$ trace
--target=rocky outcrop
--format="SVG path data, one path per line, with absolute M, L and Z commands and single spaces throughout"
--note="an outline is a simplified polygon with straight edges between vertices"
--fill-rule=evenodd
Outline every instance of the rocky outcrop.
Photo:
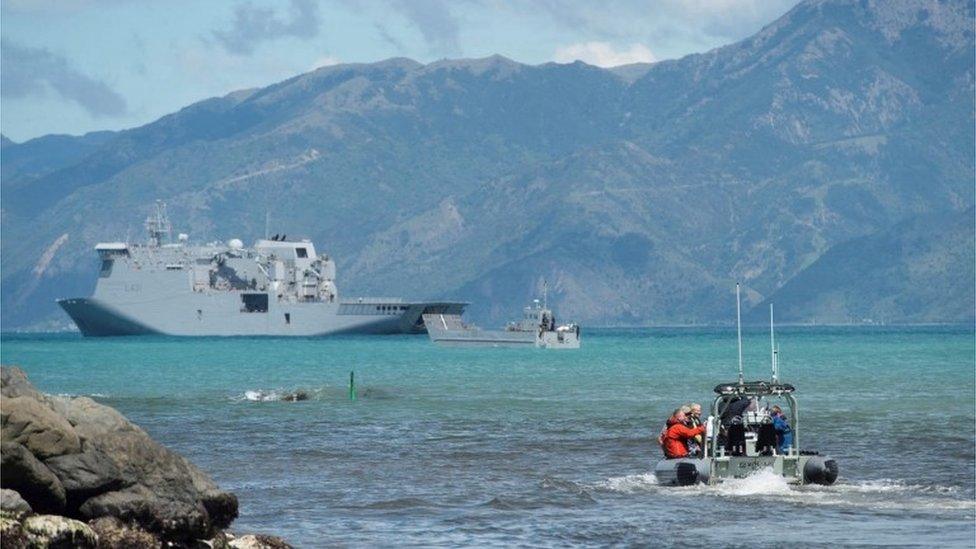
M 12 441 L 23 445 L 40 459 L 79 452 L 81 447 L 80 440 L 68 420 L 56 413 L 45 401 L 28 396 L 20 396 L 11 398 L 5 398 L 0 413 L 0 425 L 2 425 L 2 442 Z
M 228 539 L 228 546 L 235 549 L 287 549 L 291 546 L 279 538 L 273 536 L 248 534 L 237 538 Z
M 33 511 L 29 504 L 22 498 L 18 492 L 8 489 L 0 489 L 0 511 L 11 516 L 19 516 L 29 514 Z
M 24 543 L 56 546 L 148 547 L 166 545 L 192 545 L 198 540 L 217 539 L 238 515 L 237 496 L 221 490 L 207 475 L 183 457 L 162 446 L 112 408 L 83 397 L 71 399 L 44 395 L 32 387 L 20 368 L 1 367 L 0 376 L 2 423 L 0 434 L 3 473 L 0 477 L 3 503 L 3 547 Z
M 63 511 L 66 503 L 66 495 L 60 480 L 41 462 L 23 446 L 14 442 L 2 442 L 0 446 L 0 456 L 2 460 L 0 480 L 0 487 L 15 491 L 28 502 L 35 511 L 40 512 L 58 513 Z

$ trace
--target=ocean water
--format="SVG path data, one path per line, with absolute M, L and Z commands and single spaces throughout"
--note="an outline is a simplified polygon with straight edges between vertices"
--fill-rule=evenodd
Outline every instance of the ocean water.
M 503 546 L 628 545 L 775 546 L 895 545 L 972 547 L 976 541 L 976 416 L 976 341 L 972 328 L 784 328 L 779 331 L 782 379 L 798 386 L 801 446 L 831 454 L 840 462 L 840 480 L 831 487 L 791 487 L 767 472 L 716 487 L 665 488 L 656 484 L 652 471 L 661 454 L 654 439 L 670 409 L 689 400 L 710 404 L 713 386 L 736 376 L 736 341 L 731 329 L 585 330 L 582 350 L 571 352 L 506 349 L 451 349 L 434 347 L 424 336 L 354 337 L 324 339 L 204 339 L 134 338 L 84 339 L 75 335 L 2 335 L 0 361 L 24 367 L 34 384 L 47 393 L 90 396 L 121 411 L 156 439 L 189 458 L 240 499 L 240 515 L 232 531 L 274 533 L 300 546 Z M 746 377 L 769 377 L 768 337 L 764 331 L 745 331 Z M 299 388 L 311 394 L 307 402 L 283 402 L 279 396 Z M 348 399 L 349 372 L 355 371 L 359 398 Z

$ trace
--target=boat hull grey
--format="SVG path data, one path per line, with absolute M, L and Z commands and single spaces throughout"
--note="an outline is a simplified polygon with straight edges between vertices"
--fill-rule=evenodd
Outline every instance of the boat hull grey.
M 745 478 L 761 470 L 768 470 L 783 478 L 790 484 L 814 484 L 829 485 L 835 482 L 839 473 L 836 461 L 828 457 L 819 455 L 792 455 L 760 456 L 730 456 L 707 458 L 686 458 L 663 460 L 656 465 L 654 473 L 659 484 L 667 486 L 684 486 L 696 484 L 717 484 L 728 480 Z
M 72 319 L 83 335 L 93 337 L 144 335 L 195 336 L 320 336 L 344 334 L 418 334 L 426 332 L 422 317 L 423 313 L 454 313 L 463 310 L 465 304 L 448 302 L 393 303 L 386 305 L 375 303 L 339 303 L 332 307 L 314 303 L 295 303 L 274 307 L 261 314 L 244 312 L 232 305 L 228 307 L 217 300 L 201 300 L 197 302 L 186 302 L 182 300 L 118 307 L 95 298 L 73 298 L 58 300 L 59 304 Z

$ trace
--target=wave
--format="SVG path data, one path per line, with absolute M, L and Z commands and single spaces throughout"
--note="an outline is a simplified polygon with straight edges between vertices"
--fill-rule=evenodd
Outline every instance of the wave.
M 52 396 L 71 399 L 79 397 L 86 397 L 94 399 L 99 398 L 106 399 L 111 397 L 111 395 L 106 393 L 99 393 L 82 393 L 78 394 L 72 393 L 57 393 Z
M 536 490 L 516 495 L 506 494 L 501 494 L 482 504 L 482 506 L 500 510 L 530 510 L 546 508 L 570 508 L 585 507 L 598 503 L 591 493 L 591 489 L 585 485 L 568 480 L 554 477 L 546 476 L 539 483 Z
M 430 507 L 436 507 L 439 506 L 422 498 L 410 497 L 406 497 L 389 500 L 378 501 L 366 504 L 358 508 L 373 510 L 397 510 Z

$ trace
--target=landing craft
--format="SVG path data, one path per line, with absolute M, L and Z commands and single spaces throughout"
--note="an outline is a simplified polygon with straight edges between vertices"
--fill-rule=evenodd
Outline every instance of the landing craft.
M 288 240 L 286 235 L 257 240 L 249 249 L 238 239 L 196 246 L 190 245 L 188 235 L 180 234 L 175 243 L 170 241 L 171 228 L 163 202 L 157 202 L 155 213 L 145 221 L 149 236 L 148 243 L 106 242 L 94 247 L 102 263 L 93 296 L 57 300 L 85 336 L 108 336 L 154 334 L 182 336 L 313 336 L 344 333 L 357 334 L 424 333 L 424 313 L 461 314 L 467 304 L 456 302 L 411 302 L 396 298 L 369 298 L 339 299 L 335 263 L 329 256 L 317 254 L 314 244 L 308 240 Z
M 711 414 L 706 420 L 706 432 L 703 440 L 701 457 L 693 457 L 660 460 L 655 468 L 655 475 L 661 485 L 681 486 L 696 484 L 716 484 L 728 479 L 743 478 L 763 469 L 770 469 L 792 484 L 834 484 L 838 475 L 838 465 L 834 459 L 812 451 L 801 450 L 798 407 L 793 386 L 779 381 L 778 352 L 775 341 L 771 306 L 770 311 L 770 327 L 772 374 L 771 381 L 744 381 L 742 366 L 741 320 L 738 327 L 739 353 L 739 374 L 737 382 L 721 384 L 713 388 L 716 395 L 711 408 Z M 793 440 L 785 447 L 779 443 L 770 410 L 775 401 L 783 401 Z M 737 284 L 737 318 L 739 314 L 739 288 Z
M 524 308 L 522 318 L 518 321 L 511 322 L 502 330 L 486 330 L 464 323 L 460 314 L 430 313 L 423 315 L 431 341 L 440 346 L 470 347 L 475 346 L 504 347 L 534 347 L 548 349 L 578 349 L 580 345 L 580 326 L 574 323 L 558 325 L 552 310 L 548 308 L 548 282 L 544 286 L 544 292 L 542 305 L 537 298 L 533 304 Z

